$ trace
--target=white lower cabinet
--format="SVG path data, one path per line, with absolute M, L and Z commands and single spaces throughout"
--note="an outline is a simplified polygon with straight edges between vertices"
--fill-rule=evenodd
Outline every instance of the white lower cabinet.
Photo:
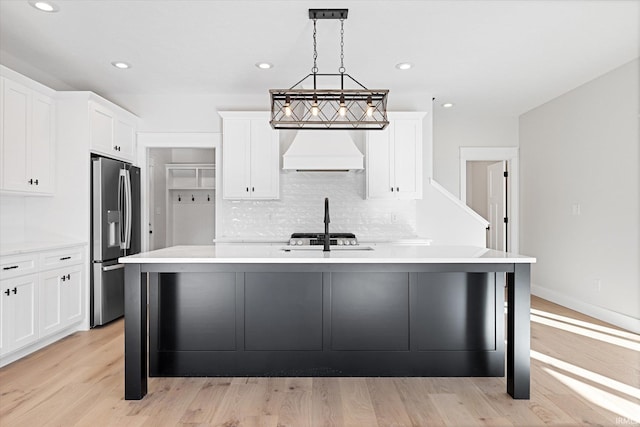
M 39 320 L 39 328 L 40 338 L 56 332 L 82 319 L 82 310 L 81 289 L 83 272 L 82 265 L 78 265 L 71 267 L 44 272 L 40 276 Z
M 29 275 L 1 281 L 2 299 L 2 313 L 1 317 L 2 323 L 0 330 L 1 335 L 0 354 L 5 354 L 12 351 L 17 350 L 34 342 L 38 339 L 38 328 L 37 324 L 38 318 L 37 304 L 38 294 L 38 274 Z
M 63 332 L 59 338 L 75 331 L 72 326 L 79 323 L 84 319 L 83 296 L 86 285 L 85 276 L 85 245 L 79 245 L 55 250 L 27 253 L 2 258 L 0 274 L 0 323 L 0 366 L 28 353 L 39 348 L 38 344 L 57 333 Z M 4 361 L 5 355 L 8 361 Z

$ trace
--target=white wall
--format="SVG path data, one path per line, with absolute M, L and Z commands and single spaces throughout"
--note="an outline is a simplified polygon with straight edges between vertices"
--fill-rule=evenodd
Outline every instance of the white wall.
M 532 271 L 534 291 L 544 297 L 630 328 L 640 331 L 639 224 L 640 220 L 639 97 L 639 61 L 635 60 L 522 115 L 520 121 L 521 182 L 521 251 L 539 259 Z
M 445 109 L 435 105 L 434 110 L 434 122 L 433 131 L 434 179 L 454 195 L 460 197 L 460 147 L 513 147 L 518 146 L 518 117 L 488 115 L 481 112 L 474 113 L 464 112 L 458 112 L 455 107 L 450 109 Z
M 0 245 L 5 245 L 12 242 L 25 240 L 25 197 L 20 196 L 0 195 Z

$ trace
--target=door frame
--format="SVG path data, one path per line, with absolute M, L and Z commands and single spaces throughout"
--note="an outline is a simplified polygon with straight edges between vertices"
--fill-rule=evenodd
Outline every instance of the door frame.
M 460 198 L 462 202 L 466 204 L 467 188 L 466 189 L 467 169 L 467 162 L 472 161 L 507 161 L 507 166 L 509 174 L 509 183 L 507 193 L 507 198 L 509 202 L 507 208 L 507 214 L 509 219 L 508 232 L 510 236 L 509 248 L 510 252 L 519 253 L 519 147 L 460 147 Z
M 217 212 L 217 207 L 221 201 L 221 197 L 220 184 L 222 133 L 147 133 L 139 132 L 137 135 L 137 158 L 141 173 L 141 209 L 142 213 L 141 218 L 141 228 L 144 238 L 141 239 L 141 251 L 144 252 L 148 251 L 149 219 L 148 188 L 149 184 L 148 173 L 148 152 L 149 148 L 200 148 L 215 149 L 215 162 L 216 166 L 215 177 L 216 182 L 215 199 L 215 235 L 217 235 L 219 228 L 219 216 Z

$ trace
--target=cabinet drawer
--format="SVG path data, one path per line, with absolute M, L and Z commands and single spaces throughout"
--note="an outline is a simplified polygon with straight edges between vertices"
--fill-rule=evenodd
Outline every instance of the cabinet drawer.
M 32 273 L 36 272 L 38 269 L 38 255 L 33 253 L 31 254 L 27 254 L 4 257 L 0 258 L 0 279 L 6 279 Z
M 40 254 L 40 269 L 45 270 L 63 267 L 68 265 L 72 265 L 80 263 L 83 261 L 83 254 L 84 252 L 83 247 L 74 247 L 65 249 L 44 252 Z

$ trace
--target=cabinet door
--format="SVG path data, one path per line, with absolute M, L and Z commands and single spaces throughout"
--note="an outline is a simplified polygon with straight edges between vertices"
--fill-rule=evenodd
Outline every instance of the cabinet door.
M 3 326 L 4 331 L 8 334 L 7 346 L 7 351 L 13 351 L 34 342 L 38 338 L 37 307 L 37 275 L 28 275 L 5 281 L 2 287 L 3 292 L 9 291 L 9 296 L 5 295 L 6 303 L 3 308 L 3 312 L 4 318 L 8 321 Z
M 367 198 L 394 198 L 395 194 L 394 183 L 392 174 L 393 154 L 391 138 L 391 131 L 393 127 L 393 122 L 387 128 L 381 131 L 369 131 L 367 134 L 367 160 L 366 158 L 367 194 Z
M 395 180 L 395 184 L 396 196 L 404 198 L 420 198 L 418 178 L 418 169 L 421 164 L 421 152 L 419 145 L 422 136 L 418 134 L 418 124 L 416 120 L 395 120 L 393 124 L 393 140 L 394 150 L 393 165 Z
M 61 309 L 61 295 L 62 277 L 66 279 L 64 270 L 54 270 L 41 274 L 40 283 L 39 306 L 39 326 L 40 336 L 44 337 L 61 329 L 63 323 Z
M 41 193 L 53 193 L 54 185 L 53 160 L 54 150 L 54 137 L 55 133 L 54 129 L 55 113 L 54 104 L 51 98 L 38 94 L 34 94 L 32 104 L 30 149 L 31 169 L 30 179 L 33 179 L 34 184 L 29 186 L 31 191 Z
M 112 113 L 106 109 L 94 103 L 90 103 L 89 107 L 90 123 L 90 145 L 92 149 L 110 155 L 117 152 L 114 148 L 114 118 Z
M 114 146 L 119 156 L 127 159 L 133 162 L 135 155 L 135 142 L 136 134 L 135 125 L 118 117 L 115 121 L 114 138 Z
M 28 183 L 30 178 L 29 149 L 29 130 L 30 90 L 23 86 L 4 78 L 3 92 L 2 143 L 3 189 L 17 191 L 28 191 L 30 187 Z
M 68 326 L 82 319 L 82 296 L 83 278 L 82 265 L 77 265 L 66 270 L 65 280 L 61 284 L 61 314 L 63 326 Z
M 250 197 L 256 199 L 277 199 L 279 195 L 279 144 L 277 131 L 274 131 L 267 120 L 251 120 L 250 147 Z
M 223 152 L 223 198 L 228 199 L 244 199 L 250 197 L 249 166 L 250 162 L 249 157 L 251 130 L 251 125 L 250 120 L 240 120 L 232 119 L 224 121 Z
M 2 281 L 0 284 L 0 356 L 9 351 L 8 345 L 10 320 L 8 317 L 10 300 L 6 293 L 9 288 L 7 282 L 9 281 Z

